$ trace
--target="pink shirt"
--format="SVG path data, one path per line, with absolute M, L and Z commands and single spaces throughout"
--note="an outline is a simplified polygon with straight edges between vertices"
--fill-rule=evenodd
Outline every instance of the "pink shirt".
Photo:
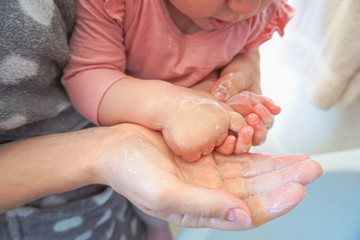
M 93 122 L 98 124 L 97 118 L 99 105 L 103 96 L 109 87 L 117 81 L 127 75 L 144 79 L 158 79 L 168 81 L 177 85 L 187 87 L 194 85 L 215 69 L 223 68 L 238 53 L 257 47 L 262 43 L 271 38 L 273 32 L 278 31 L 282 36 L 284 27 L 293 14 L 293 9 L 287 5 L 287 0 L 276 0 L 262 12 L 253 17 L 220 30 L 202 31 L 189 35 L 182 33 L 173 22 L 163 0 L 78 0 L 77 11 L 78 19 L 70 42 L 71 54 L 71 59 L 66 69 L 62 81 L 74 105 L 78 111 Z

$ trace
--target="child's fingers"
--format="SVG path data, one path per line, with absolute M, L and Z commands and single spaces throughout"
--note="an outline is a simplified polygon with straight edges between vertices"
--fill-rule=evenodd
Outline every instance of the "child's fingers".
M 271 99 L 267 97 L 262 95 L 258 95 L 251 92 L 247 92 L 250 96 L 251 100 L 254 106 L 255 105 L 259 103 L 263 105 L 274 115 L 280 114 L 281 108 L 274 103 Z
M 236 141 L 236 137 L 233 135 L 228 135 L 225 139 L 223 143 L 219 146 L 216 147 L 215 150 L 220 153 L 224 155 L 229 155 L 233 153 L 234 151 Z
M 252 144 L 256 146 L 261 144 L 265 141 L 267 133 L 267 129 L 264 125 L 261 120 L 256 114 L 252 113 L 246 117 L 247 124 L 253 128 L 254 130 Z
M 235 95 L 226 102 L 233 110 L 244 116 L 254 112 L 253 108 L 254 104 L 254 103 L 251 97 L 250 92 L 246 92 L 246 91 Z
M 235 133 L 239 133 L 242 127 L 247 125 L 246 121 L 244 117 L 238 113 L 233 111 L 230 111 L 229 114 L 229 123 L 228 130 L 229 130 Z
M 271 99 L 267 98 L 267 100 L 262 102 L 263 105 L 274 115 L 276 115 L 280 113 L 281 112 L 281 108 L 274 103 Z M 267 97 L 262 96 L 265 98 Z
M 269 129 L 273 126 L 274 121 L 274 117 L 273 114 L 271 114 L 269 110 L 261 104 L 256 104 L 254 107 L 254 111 L 259 117 L 263 123 L 266 128 Z
M 261 104 L 270 111 L 271 114 L 276 115 L 281 112 L 281 108 L 274 103 L 270 98 L 260 95 L 255 94 L 251 92 L 245 91 L 235 95 L 227 101 L 227 104 L 231 107 L 237 112 L 243 115 L 247 115 L 254 112 L 254 108 L 257 104 Z
M 249 126 L 244 126 L 240 131 L 237 138 L 234 151 L 235 154 L 240 154 L 244 153 L 249 152 L 250 149 L 252 145 L 252 141 L 254 132 L 253 128 Z

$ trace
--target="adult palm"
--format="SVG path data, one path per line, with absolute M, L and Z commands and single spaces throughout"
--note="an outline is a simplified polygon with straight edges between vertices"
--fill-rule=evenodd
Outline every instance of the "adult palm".
M 185 162 L 168 148 L 160 133 L 135 125 L 122 125 L 121 127 L 127 129 L 119 142 L 112 140 L 114 144 L 119 144 L 118 150 L 106 151 L 104 148 L 103 160 L 98 171 L 102 183 L 110 185 L 118 192 L 126 197 L 139 208 L 150 215 L 164 219 L 184 227 L 207 227 L 225 230 L 242 230 L 256 227 L 284 214 L 294 208 L 302 199 L 306 193 L 305 185 L 314 180 L 322 174 L 321 166 L 304 154 L 299 154 L 280 157 L 269 155 L 247 153 L 247 154 L 227 156 L 214 152 L 193 163 Z

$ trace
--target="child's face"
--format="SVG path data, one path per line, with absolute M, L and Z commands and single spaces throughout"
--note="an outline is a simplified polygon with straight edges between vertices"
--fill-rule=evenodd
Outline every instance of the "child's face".
M 174 7 L 184 15 L 190 19 L 199 27 L 204 30 L 219 29 L 253 16 L 257 14 L 266 8 L 274 0 L 168 0 Z

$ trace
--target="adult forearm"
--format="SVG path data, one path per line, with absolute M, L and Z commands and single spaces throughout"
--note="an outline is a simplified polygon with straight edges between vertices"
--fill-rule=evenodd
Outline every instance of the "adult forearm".
M 94 161 L 96 154 L 92 135 L 95 132 L 91 130 L 86 130 L 78 132 L 45 136 L 0 145 L 0 213 L 41 197 L 51 194 L 72 190 L 91 183 L 94 181 L 93 170 Z

